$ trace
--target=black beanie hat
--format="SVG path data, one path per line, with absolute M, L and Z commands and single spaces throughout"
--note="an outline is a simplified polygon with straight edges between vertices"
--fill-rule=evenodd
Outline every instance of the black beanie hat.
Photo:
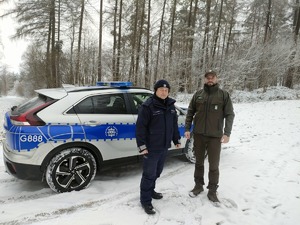
M 162 87 L 165 87 L 169 89 L 170 91 L 170 86 L 168 82 L 167 81 L 162 79 L 163 80 L 159 80 L 155 83 L 154 88 L 155 92 L 158 88 Z

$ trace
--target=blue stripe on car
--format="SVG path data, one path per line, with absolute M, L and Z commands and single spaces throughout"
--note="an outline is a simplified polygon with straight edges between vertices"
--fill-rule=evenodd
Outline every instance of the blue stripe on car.
M 57 125 L 53 124 L 49 124 L 45 126 L 35 127 L 37 126 L 15 126 L 10 123 L 6 128 L 6 138 L 8 146 L 11 150 L 20 151 L 29 151 L 33 150 L 43 143 L 51 142 L 56 143 L 63 142 L 63 143 L 75 141 L 88 141 L 88 142 L 101 140 L 106 141 L 118 140 L 135 139 L 135 124 L 123 123 L 118 124 L 114 123 L 110 124 L 109 123 L 98 126 L 84 126 L 77 124 L 72 125 L 70 124 L 59 124 Z M 179 130 L 182 137 L 184 134 L 184 124 L 179 124 Z

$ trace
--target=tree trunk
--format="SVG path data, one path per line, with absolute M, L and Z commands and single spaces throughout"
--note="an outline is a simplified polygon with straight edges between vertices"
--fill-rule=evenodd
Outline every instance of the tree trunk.
M 251 44 L 252 46 L 254 39 L 253 41 L 254 37 L 255 30 L 256 18 L 257 14 L 256 13 L 256 8 L 253 16 L 253 20 L 251 30 Z
M 99 25 L 99 36 L 98 53 L 98 81 L 101 81 L 102 79 L 102 34 L 103 18 L 103 0 L 100 0 L 100 8 Z
M 151 0 L 148 0 L 148 10 L 147 33 L 145 55 L 145 86 L 146 88 L 150 88 L 150 83 L 151 77 L 150 79 L 149 64 L 149 56 L 150 34 L 150 20 L 151 4 Z
M 8 66 L 4 65 L 2 70 L 0 72 L 0 82 L 1 80 L 0 87 L 0 96 L 2 95 L 6 96 L 8 92 L 8 80 L 7 67 Z M 0 68 L 2 68 L 1 66 Z
M 176 14 L 177 2 L 177 0 L 174 0 L 173 3 L 171 15 L 171 28 L 170 35 L 169 52 L 169 66 L 168 64 L 169 70 L 169 74 L 172 74 L 172 76 L 177 78 L 176 68 L 173 68 L 177 66 L 175 64 L 173 67 L 173 48 L 174 34 L 175 26 L 174 28 Z
M 158 44 L 157 53 L 155 69 L 154 76 L 154 81 L 157 81 L 157 76 L 159 64 L 160 50 L 161 40 L 162 32 L 164 21 L 165 8 L 166 4 L 166 0 L 164 0 L 163 7 L 162 15 L 161 20 L 158 39 Z
M 208 40 L 210 20 L 211 1 L 212 0 L 207 0 L 206 3 L 206 21 L 204 33 L 204 37 L 202 47 L 202 54 L 200 62 L 201 63 L 200 66 L 203 70 L 207 70 L 207 68 L 209 64 L 208 60 L 209 56 L 208 44 Z
M 213 46 L 212 61 L 212 66 L 214 61 L 217 45 L 217 44 L 220 33 L 221 20 L 223 12 L 223 4 L 224 0 L 221 0 L 220 10 L 218 20 L 217 30 L 216 32 L 214 41 Z
M 268 0 L 268 9 L 267 14 L 265 27 L 264 40 L 264 44 L 269 40 L 270 36 L 270 24 L 271 14 L 271 10 L 272 0 Z
M 300 21 L 300 5 L 299 0 L 296 0 L 296 8 L 294 12 L 294 18 L 293 22 L 294 28 L 294 41 L 297 45 L 298 35 L 299 37 Z
M 80 22 L 79 30 L 78 45 L 77 53 L 76 66 L 76 72 L 75 70 L 76 76 L 76 82 L 79 86 L 80 85 L 84 83 L 81 81 L 80 71 L 79 73 L 80 65 L 80 60 L 81 54 L 80 56 L 81 46 L 81 41 L 83 25 L 83 21 L 84 9 L 85 5 L 84 4 L 84 0 L 82 0 L 81 5 L 82 3 L 81 7 Z
M 51 66 L 50 68 L 51 62 L 50 52 L 51 40 L 51 27 L 52 23 L 51 22 L 52 19 L 51 14 L 51 10 L 49 14 L 48 32 L 47 40 L 46 57 L 46 87 L 49 88 L 51 87 L 51 76 L 52 78 L 51 71 Z
M 55 40 L 55 22 L 56 24 L 55 15 L 55 0 L 52 0 L 51 9 L 51 80 L 50 87 L 56 87 L 56 57 Z
M 231 16 L 229 28 L 228 37 L 226 45 L 225 56 L 229 55 L 228 54 L 228 53 L 230 42 L 232 38 L 232 30 L 234 26 L 234 18 L 235 14 L 236 0 L 234 0 L 234 1 L 231 11 Z M 252 33 L 251 37 L 253 35 L 253 31 Z M 252 43 L 252 40 L 251 41 Z
M 116 70 L 116 75 L 115 80 L 118 81 L 120 80 L 120 65 L 121 49 L 121 39 L 122 35 L 121 31 L 122 25 L 122 0 L 120 0 L 120 10 L 119 14 L 118 35 L 117 51 L 117 55 Z
M 295 71 L 295 67 L 294 66 L 290 66 L 287 71 L 285 77 L 285 79 L 284 86 L 289 88 L 293 88 L 293 79 Z
M 72 28 L 72 35 L 70 49 L 70 75 L 69 80 L 72 84 L 76 84 L 76 76 L 74 76 L 74 51 L 75 35 L 75 24 Z
M 118 0 L 115 0 L 114 17 L 114 21 L 113 38 L 113 48 L 112 65 L 112 73 L 113 79 L 115 82 L 116 78 L 116 56 L 117 40 L 117 24 L 116 26 L 117 22 L 117 12 L 118 4 Z
M 129 80 L 132 81 L 136 81 L 135 66 L 136 47 L 137 33 L 138 20 L 139 4 L 139 0 L 136 0 L 135 3 L 135 12 L 133 34 L 131 42 L 132 47 L 131 54 L 131 60 L 129 74 Z M 134 84 L 137 85 L 137 83 Z
M 194 35 L 195 23 L 197 11 L 198 4 L 198 0 L 195 0 L 195 5 L 193 8 L 193 0 L 190 0 L 190 5 L 188 21 L 187 28 L 186 52 L 187 56 L 186 59 L 185 72 L 184 70 L 185 75 L 184 80 L 186 83 L 186 89 L 188 93 L 191 93 L 192 91 L 192 84 L 193 86 L 192 77 L 192 69 L 194 41 Z M 193 9 L 194 7 L 194 11 Z
M 145 0 L 143 0 L 142 3 L 142 12 L 140 16 L 140 25 L 138 35 L 138 40 L 137 47 L 136 60 L 135 65 L 136 65 L 135 69 L 136 75 L 135 79 L 135 83 L 141 85 L 141 83 L 138 79 L 138 76 L 137 76 L 139 68 L 140 53 L 141 49 L 141 42 L 143 34 L 143 30 L 145 9 Z
M 61 86 L 61 82 L 60 65 L 60 56 L 62 44 L 60 40 L 60 25 L 61 15 L 60 17 L 61 9 L 61 1 L 59 0 L 58 3 L 58 18 L 57 39 L 56 47 L 57 57 L 57 64 L 56 81 L 56 86 L 59 87 Z
M 300 9 L 299 0 L 296 0 L 296 5 L 294 11 L 293 23 L 294 31 L 294 50 L 291 55 L 289 61 L 290 59 L 290 65 L 285 75 L 284 83 L 283 84 L 285 87 L 292 88 L 293 86 L 294 75 L 296 71 L 295 64 L 295 58 L 297 47 L 297 42 L 299 33 L 300 23 Z
M 177 0 L 174 0 L 173 5 L 172 15 L 171 20 L 172 21 L 171 24 L 171 28 L 170 43 L 170 48 L 169 53 L 170 61 L 172 61 L 173 49 L 173 41 L 174 31 L 174 27 L 176 12 Z

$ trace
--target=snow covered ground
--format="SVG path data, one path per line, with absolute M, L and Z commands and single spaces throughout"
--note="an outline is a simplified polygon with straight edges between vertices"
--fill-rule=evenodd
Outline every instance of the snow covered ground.
M 194 165 L 179 157 L 168 158 L 162 176 L 157 182 L 157 190 L 164 194 L 164 198 L 160 200 L 152 200 L 157 212 L 153 217 L 145 214 L 139 203 L 139 186 L 141 175 L 141 164 L 131 165 L 118 168 L 108 169 L 98 174 L 90 186 L 84 191 L 59 194 L 52 192 L 45 184 L 38 181 L 26 181 L 16 179 L 6 173 L 3 165 L 2 146 L 0 148 L 0 224 L 17 224 L 51 225 L 55 224 L 72 225 L 138 225 L 142 224 L 173 225 L 290 225 L 299 224 L 300 218 L 300 107 L 300 100 L 296 100 L 298 91 L 291 93 L 284 89 L 280 90 L 274 88 L 267 93 L 256 92 L 248 93 L 243 92 L 233 93 L 234 105 L 236 116 L 230 143 L 223 145 L 222 150 L 220 170 L 220 185 L 218 193 L 222 203 L 218 208 L 210 203 L 206 196 L 207 191 L 194 198 L 189 198 L 188 193 L 194 185 L 193 180 Z M 7 108 L 22 100 L 16 97 L 2 97 L 0 101 L 0 113 L 1 119 Z M 180 99 L 190 99 L 190 97 L 182 97 L 178 96 L 179 104 L 184 105 L 188 103 Z M 294 99 L 290 100 L 264 101 L 276 99 Z M 1 125 L 0 132 L 2 137 L 3 129 Z

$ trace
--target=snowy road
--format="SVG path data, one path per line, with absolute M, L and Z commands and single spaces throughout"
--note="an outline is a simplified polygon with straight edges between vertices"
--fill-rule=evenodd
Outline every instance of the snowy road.
M 189 198 L 188 193 L 193 186 L 193 174 L 194 166 L 181 158 L 168 158 L 162 177 L 157 182 L 157 190 L 164 194 L 164 199 L 152 201 L 158 212 L 155 216 L 147 216 L 139 205 L 139 184 L 141 176 L 141 164 L 127 166 L 120 168 L 108 169 L 97 175 L 89 188 L 84 191 L 59 194 L 52 192 L 45 184 L 38 181 L 25 181 L 16 179 L 5 173 L 2 157 L 2 147 L 0 147 L 0 224 L 14 225 L 25 224 L 44 225 L 48 224 L 79 225 L 125 225 L 129 224 L 188 225 L 294 225 L 299 223 L 300 219 L 300 120 L 300 100 L 291 100 L 287 101 L 280 101 L 234 104 L 236 116 L 230 143 L 223 146 L 220 170 L 220 187 L 218 191 L 222 204 L 217 208 L 209 202 L 206 196 L 206 191 L 196 198 Z

